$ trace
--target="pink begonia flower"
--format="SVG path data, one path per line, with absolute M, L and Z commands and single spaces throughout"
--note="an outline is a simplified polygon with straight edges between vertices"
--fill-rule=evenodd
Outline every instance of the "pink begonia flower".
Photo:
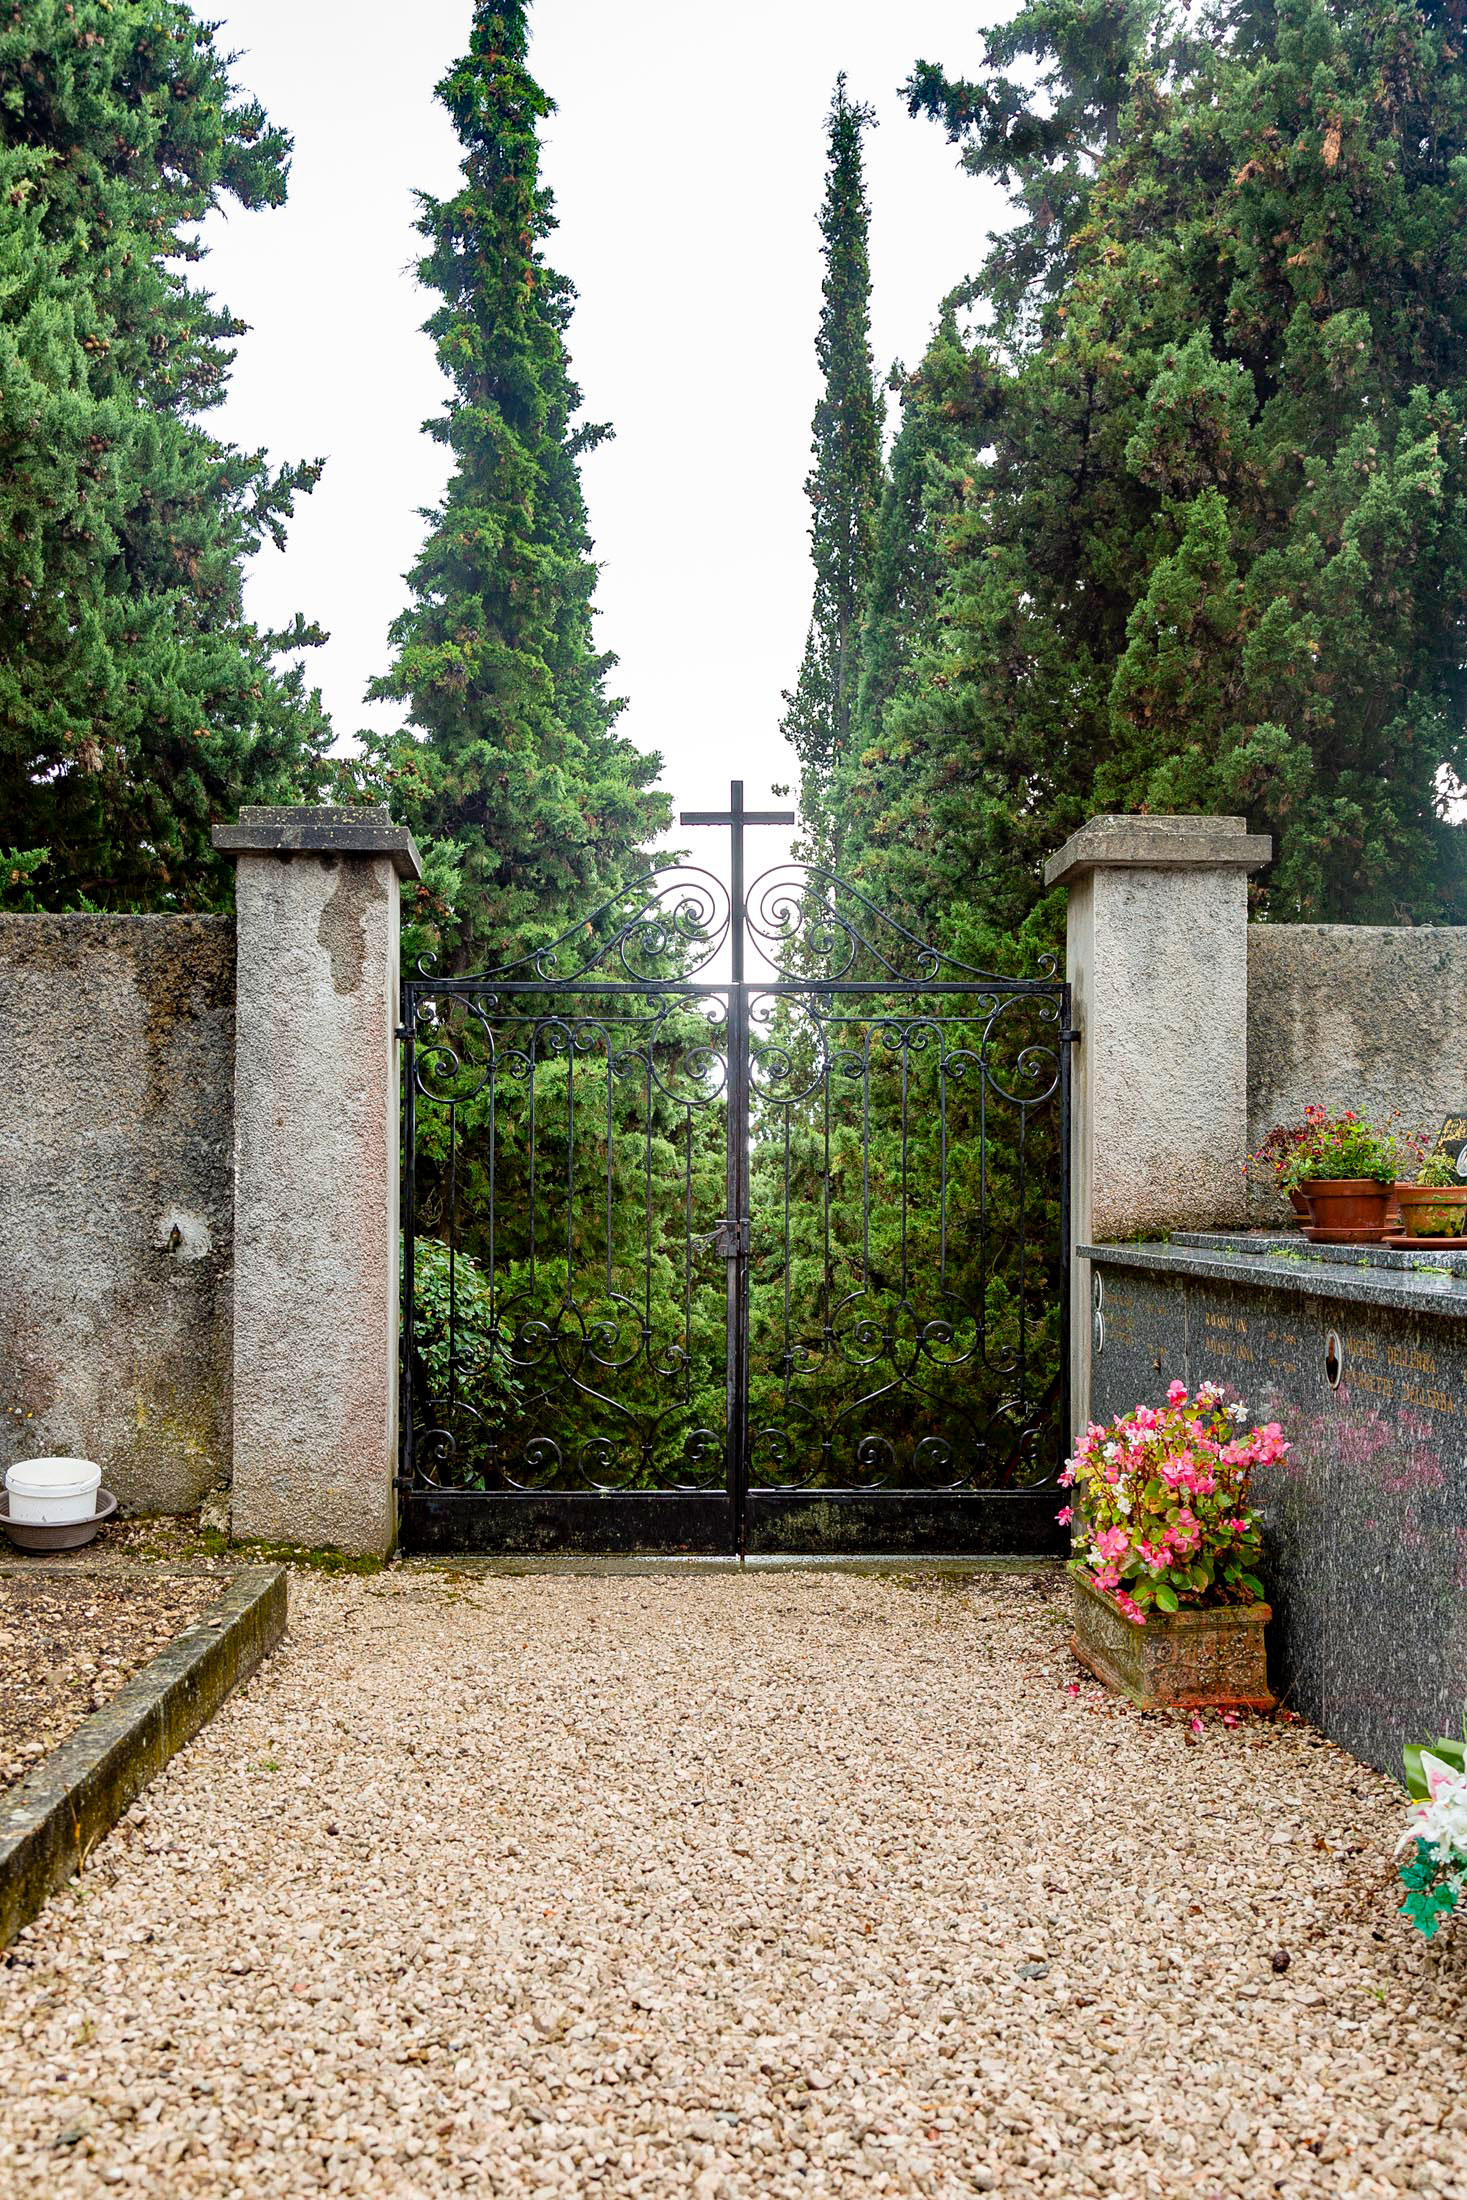
M 1119 1570 L 1113 1563 L 1097 1569 L 1092 1576 L 1093 1585 L 1099 1590 L 1108 1591 L 1115 1589 L 1119 1582 Z
M 1114 1601 L 1126 1617 L 1135 1624 L 1145 1625 L 1145 1613 L 1128 1593 L 1118 1587 L 1114 1590 Z
M 1156 1409 L 1145 1406 L 1137 1406 L 1132 1417 L 1133 1424 L 1136 1429 L 1150 1431 L 1158 1426 L 1160 1417 Z
M 1073 1518 L 1073 1507 L 1066 1505 L 1056 1513 L 1056 1519 L 1059 1524 L 1066 1525 L 1070 1524 Z
M 1095 1546 L 1101 1557 L 1108 1561 L 1119 1560 L 1125 1556 L 1130 1546 L 1130 1538 L 1125 1529 L 1118 1526 L 1101 1532 L 1094 1538 Z
M 1175 1406 L 1187 1399 L 1187 1385 L 1178 1378 L 1170 1384 L 1167 1394 L 1168 1404 Z

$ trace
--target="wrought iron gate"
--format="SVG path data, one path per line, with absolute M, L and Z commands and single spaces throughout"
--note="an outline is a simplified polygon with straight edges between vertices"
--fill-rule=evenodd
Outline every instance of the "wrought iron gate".
M 400 1498 L 404 1544 L 416 1549 L 1030 1552 L 1060 1549 L 1054 1482 L 1068 1436 L 1069 990 L 1048 967 L 1033 981 L 980 972 L 915 939 L 845 880 L 789 862 L 744 883 L 742 791 L 725 819 L 733 831 L 730 886 L 695 865 L 658 871 L 533 957 L 480 977 L 413 975 L 403 987 L 403 1288 Z

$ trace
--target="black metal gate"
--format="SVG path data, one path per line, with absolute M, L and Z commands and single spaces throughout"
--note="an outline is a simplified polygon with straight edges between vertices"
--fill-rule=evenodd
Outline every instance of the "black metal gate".
M 400 1499 L 403 1543 L 415 1550 L 1028 1553 L 1061 1549 L 1054 1482 L 1069 1435 L 1069 990 L 1048 966 L 1034 981 L 981 972 L 914 938 L 849 883 L 819 868 L 785 862 L 744 885 L 744 827 L 753 823 L 736 782 L 728 815 L 732 844 L 729 886 L 694 865 L 661 870 L 524 963 L 477 977 L 412 976 L 403 987 L 403 1263 Z

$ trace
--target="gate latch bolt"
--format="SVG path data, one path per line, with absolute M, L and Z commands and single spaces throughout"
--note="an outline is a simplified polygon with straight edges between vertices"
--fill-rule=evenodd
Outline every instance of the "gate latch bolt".
M 748 1255 L 750 1248 L 750 1226 L 747 1218 L 739 1219 L 722 1218 L 716 1222 L 713 1234 L 713 1247 L 717 1257 L 730 1260 Z

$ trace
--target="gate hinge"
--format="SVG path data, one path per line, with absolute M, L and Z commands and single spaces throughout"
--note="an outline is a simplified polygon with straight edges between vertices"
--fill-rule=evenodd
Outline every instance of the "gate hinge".
M 713 1234 L 713 1245 L 715 1253 L 718 1257 L 730 1260 L 748 1255 L 750 1248 L 750 1226 L 748 1218 L 738 1219 L 721 1218 L 716 1222 Z
M 1082 1034 L 1079 1027 L 1063 1027 L 1058 1034 L 1060 1043 L 1075 1044 L 1080 1041 Z

